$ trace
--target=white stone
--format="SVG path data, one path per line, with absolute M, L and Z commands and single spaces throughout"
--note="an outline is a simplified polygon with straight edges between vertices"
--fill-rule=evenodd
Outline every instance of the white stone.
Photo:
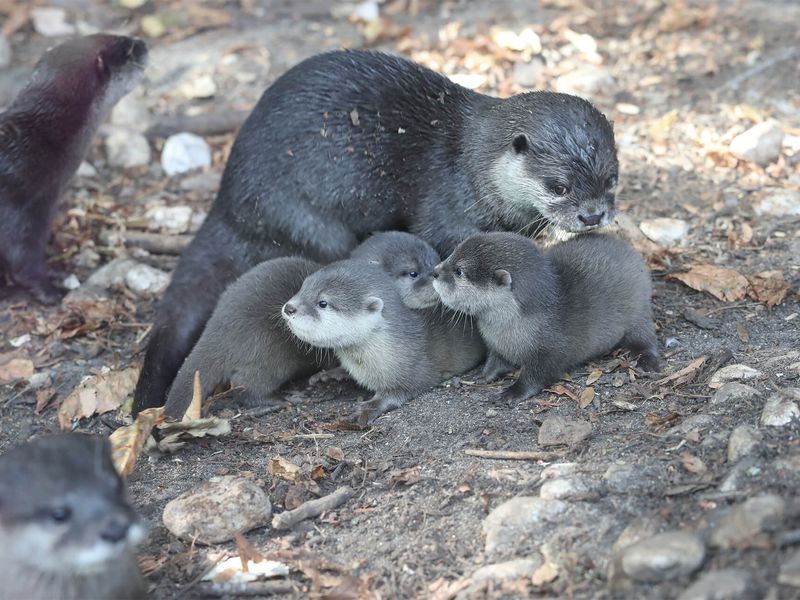
M 761 371 L 755 369 L 746 365 L 740 364 L 733 364 L 721 368 L 713 374 L 709 381 L 708 386 L 713 389 L 719 388 L 724 384 L 731 381 L 744 381 L 757 378 L 762 375 Z
M 713 545 L 725 549 L 741 546 L 763 532 L 779 527 L 785 510 L 785 502 L 781 497 L 773 494 L 765 494 L 747 500 L 731 509 L 720 522 L 716 529 L 712 532 L 710 540 Z
M 613 88 L 615 84 L 615 80 L 607 68 L 596 66 L 585 66 L 560 76 L 556 79 L 555 86 L 558 92 L 580 95 L 587 95 L 591 96 L 610 92 Z
M 696 582 L 691 585 L 678 596 L 678 600 L 744 600 L 749 597 L 750 582 L 751 578 L 747 572 L 734 569 L 723 569 L 702 574 Z
M 213 78 L 210 74 L 203 74 L 193 78 L 182 85 L 180 89 L 183 95 L 190 99 L 205 99 L 213 97 L 217 92 L 217 86 Z
M 727 455 L 729 463 L 735 463 L 746 456 L 750 455 L 760 442 L 760 436 L 757 428 L 749 425 L 738 425 L 732 432 L 728 440 Z
M 800 416 L 800 410 L 794 401 L 777 394 L 767 399 L 763 408 L 760 420 L 762 426 L 781 427 L 789 424 Z
M 592 426 L 590 422 L 580 419 L 575 419 L 556 416 L 552 416 L 545 419 L 539 429 L 538 436 L 538 444 L 541 446 L 565 445 L 572 446 L 588 438 L 592 431 Z
M 31 335 L 26 333 L 17 337 L 12 338 L 8 341 L 12 347 L 17 348 L 21 347 L 31 341 Z
M 642 221 L 640 225 L 641 232 L 652 241 L 665 246 L 673 244 L 683 239 L 689 231 L 689 225 L 685 220 L 670 218 L 656 218 Z
M 6 68 L 11 64 L 12 54 L 12 50 L 7 38 L 0 34 L 0 69 Z
M 584 500 L 593 497 L 597 495 L 596 490 L 590 485 L 586 479 L 577 477 L 568 478 L 562 477 L 545 481 L 540 490 L 540 498 L 548 500 Z
M 79 278 L 75 274 L 71 274 L 64 278 L 62 283 L 64 287 L 68 290 L 73 290 L 78 288 L 81 284 Z
M 167 175 L 171 176 L 187 172 L 195 169 L 209 166 L 211 162 L 211 149 L 204 139 L 192 133 L 183 132 L 170 136 L 165 142 L 161 157 L 161 163 Z
M 164 509 L 162 517 L 164 524 L 172 534 L 186 541 L 196 541 L 204 544 L 221 543 L 233 539 L 236 533 L 244 532 L 269 524 L 272 512 L 271 504 L 265 491 L 251 480 L 237 476 L 221 476 L 212 478 L 169 502 Z
M 752 400 L 759 397 L 761 394 L 757 389 L 745 384 L 734 382 L 728 382 L 719 387 L 712 397 L 711 402 L 712 405 L 733 404 Z
M 790 217 L 800 215 L 800 191 L 787 189 L 785 190 L 774 190 L 753 205 L 753 209 L 756 215 L 766 215 L 780 217 Z
M 170 274 L 145 264 L 137 264 L 126 273 L 125 278 L 125 282 L 128 288 L 138 295 L 143 296 L 151 296 L 159 294 L 166 288 L 170 280 Z
M 500 553 L 513 549 L 520 539 L 530 535 L 548 523 L 555 522 L 568 509 L 568 504 L 558 500 L 546 500 L 536 497 L 520 496 L 511 499 L 494 508 L 485 519 L 483 525 L 483 531 L 486 537 L 486 554 Z
M 187 206 L 156 206 L 151 208 L 147 211 L 145 216 L 148 221 L 148 228 L 152 230 L 169 232 L 170 233 L 184 233 L 188 231 L 191 225 L 192 213 L 191 207 Z
M 79 177 L 88 178 L 97 178 L 98 173 L 95 167 L 90 163 L 86 161 L 82 161 L 78 168 L 76 173 Z
M 107 136 L 105 140 L 106 155 L 110 166 L 124 169 L 148 165 L 152 156 L 148 140 L 141 134 L 119 127 L 114 127 Z
M 127 272 L 139 264 L 135 261 L 131 259 L 121 258 L 117 258 L 108 263 L 96 271 L 84 282 L 83 286 L 92 286 L 107 289 L 124 284 Z
M 730 145 L 731 152 L 741 158 L 765 166 L 775 161 L 780 156 L 783 137 L 783 132 L 779 123 L 774 120 L 768 120 L 752 127 L 734 138 Z
M 67 17 L 66 12 L 63 8 L 51 7 L 38 7 L 31 9 L 30 14 L 36 32 L 46 37 L 54 37 L 71 35 L 75 34 L 75 27 L 66 21 Z
M 632 579 L 642 582 L 650 582 L 654 583 L 685 576 L 697 570 L 702 564 L 705 557 L 705 547 L 702 541 L 696 534 L 684 531 L 663 533 L 643 540 L 626 547 L 622 552 L 621 563 L 623 572 Z
M 29 379 L 28 384 L 29 388 L 34 389 L 34 390 L 43 388 L 51 384 L 51 380 L 50 373 L 46 371 L 34 373 Z

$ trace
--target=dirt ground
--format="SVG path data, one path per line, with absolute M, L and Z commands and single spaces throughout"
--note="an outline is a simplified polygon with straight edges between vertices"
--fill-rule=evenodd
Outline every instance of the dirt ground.
M 366 45 L 409 56 L 489 94 L 507 95 L 528 89 L 575 89 L 614 119 L 621 164 L 619 206 L 631 235 L 654 269 L 654 309 L 664 356 L 664 373 L 643 376 L 622 355 L 592 362 L 552 391 L 510 407 L 493 399 L 506 382 L 477 386 L 469 375 L 424 394 L 361 432 L 340 426 L 366 392 L 347 382 L 291 386 L 280 410 L 254 419 L 223 405 L 213 409 L 232 424 L 230 435 L 196 439 L 172 455 L 140 459 L 129 480 L 132 498 L 151 533 L 141 552 L 153 598 L 195 597 L 208 590 L 196 581 L 209 567 L 209 553 L 235 546 L 197 547 L 171 536 L 160 520 L 165 503 L 214 475 L 245 474 L 267 490 L 276 513 L 349 484 L 357 493 L 342 506 L 285 532 L 260 527 L 246 535 L 254 547 L 292 564 L 286 597 L 672 598 L 712 571 L 732 583 L 731 568 L 745 577 L 747 586 L 727 596 L 689 595 L 693 598 L 800 598 L 797 558 L 800 524 L 800 427 L 796 407 L 800 388 L 800 5 L 790 0 L 706 3 L 555 0 L 482 2 L 392 1 L 380 5 L 381 22 L 347 19 L 353 8 L 329 0 L 222 3 L 172 0 L 130 9 L 117 2 L 58 2 L 79 30 L 112 28 L 142 35 L 143 18 L 155 16 L 167 25 L 163 36 L 148 39 L 153 53 L 145 81 L 99 134 L 88 160 L 97 172 L 78 176 L 63 202 L 51 245 L 53 268 L 82 282 L 109 260 L 126 256 L 169 272 L 175 266 L 176 254 L 123 245 L 124 234 L 146 229 L 146 211 L 154 205 L 190 206 L 196 215 L 208 210 L 234 136 L 233 128 L 271 82 L 297 61 L 322 50 Z M 123 286 L 114 287 L 101 304 L 102 317 L 61 306 L 46 309 L 20 297 L 0 302 L 1 364 L 14 357 L 32 361 L 37 375 L 0 386 L 0 451 L 35 434 L 58 430 L 58 405 L 85 375 L 139 365 L 158 299 L 137 294 Z M 645 583 L 623 562 L 625 541 L 677 530 L 693 532 L 703 545 L 702 565 L 658 573 Z M 167 178 L 158 162 L 159 153 L 174 115 L 202 115 L 189 128 L 223 124 L 203 134 L 213 151 L 213 164 L 205 173 Z M 41 52 L 51 43 L 27 22 L 9 35 L 14 59 L 0 74 L 0 106 L 7 104 Z M 764 167 L 735 158 L 728 149 L 733 137 L 767 118 L 777 120 L 785 135 L 780 157 Z M 750 290 L 724 301 L 672 278 L 702 263 L 734 270 Z M 148 165 L 126 169 L 108 164 L 106 137 L 121 126 L 146 136 L 153 152 Z M 565 436 L 552 448 L 540 447 L 542 423 L 555 417 L 591 424 L 591 434 L 581 439 Z M 680 219 L 690 228 L 664 247 L 637 235 L 639 223 L 661 217 Z M 709 385 L 717 368 L 743 363 L 758 372 L 727 400 Z M 730 517 L 742 502 L 767 493 L 782 497 L 781 509 L 743 524 Z M 466 454 L 471 449 L 499 451 L 557 450 L 556 469 L 541 461 L 487 459 Z M 75 429 L 108 433 L 131 419 L 122 409 L 82 419 Z M 270 473 L 269 463 L 278 456 L 301 467 L 294 484 Z M 743 424 L 753 442 L 747 453 L 730 458 L 731 432 Z M 790 407 L 785 424 L 769 425 L 763 408 L 774 401 Z M 764 201 L 780 193 L 794 200 L 796 213 L 763 209 Z M 198 98 L 193 84 L 209 73 L 215 84 L 211 97 Z M 505 576 L 494 566 L 483 580 L 477 569 L 511 560 L 521 570 Z M 520 514 L 504 514 L 503 502 L 521 496 Z M 782 282 L 759 295 L 757 281 L 776 281 Z M 534 516 L 544 503 L 558 515 Z M 724 526 L 735 542 L 717 542 Z M 528 28 L 537 36 L 502 36 Z M 8 17 L 15 2 L 0 3 Z

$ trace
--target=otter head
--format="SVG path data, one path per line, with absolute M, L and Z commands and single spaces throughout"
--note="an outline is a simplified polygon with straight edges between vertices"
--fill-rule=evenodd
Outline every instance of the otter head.
M 381 266 L 392 278 L 404 304 L 411 309 L 423 309 L 435 306 L 438 302 L 438 296 L 433 288 L 433 269 L 441 260 L 435 249 L 423 240 L 409 233 L 403 232 L 382 232 L 373 235 L 354 250 L 351 256 L 355 258 L 364 259 Z
M 587 101 L 571 95 L 545 92 L 533 92 L 514 96 L 493 107 L 493 148 L 498 151 L 491 162 L 489 177 L 492 193 L 489 201 L 499 204 L 494 208 L 506 229 L 533 233 L 549 225 L 558 237 L 566 233 L 581 233 L 612 223 L 615 211 L 615 190 L 619 173 L 612 124 Z
M 131 551 L 144 537 L 144 530 L 129 504 L 124 483 L 117 473 L 110 459 L 110 446 L 107 439 L 83 434 L 60 434 L 40 438 L 11 450 L 0 458 L 0 540 L 4 555 L 37 571 L 66 574 L 89 574 L 115 567 L 114 563 L 120 556 Z
M 337 349 L 360 345 L 366 341 L 383 326 L 384 319 L 383 315 L 384 303 L 383 299 L 371 292 L 368 279 L 359 277 L 364 267 L 359 261 L 343 261 L 324 268 L 310 275 L 303 283 L 299 292 L 282 307 L 282 315 L 288 327 L 297 338 L 316 347 Z M 379 270 L 380 275 L 386 276 Z
M 490 311 L 510 310 L 518 303 L 515 297 L 515 278 L 519 270 L 519 262 L 529 260 L 535 264 L 542 254 L 529 239 L 510 233 L 490 233 L 473 236 L 461 243 L 448 258 L 434 269 L 434 287 L 443 304 L 456 311 L 479 317 Z
M 68 107 L 92 109 L 98 116 L 103 116 L 125 95 L 133 89 L 138 82 L 147 63 L 148 53 L 146 44 L 141 39 L 105 34 L 95 34 L 70 40 L 48 50 L 36 65 L 29 87 L 44 91 L 57 97 Z

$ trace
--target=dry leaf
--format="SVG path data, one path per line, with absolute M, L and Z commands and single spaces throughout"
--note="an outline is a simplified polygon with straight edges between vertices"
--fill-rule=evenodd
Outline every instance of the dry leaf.
M 736 270 L 710 265 L 694 265 L 687 273 L 673 275 L 669 278 L 678 280 L 693 289 L 706 292 L 723 301 L 735 301 L 743 299 L 748 289 L 748 280 Z
M 218 437 L 230 433 L 231 429 L 230 422 L 226 419 L 215 417 L 208 417 L 195 420 L 175 422 L 164 422 L 159 424 L 158 428 L 161 433 L 161 439 L 156 443 L 154 439 L 150 438 L 147 445 L 148 449 L 155 450 L 166 453 L 174 452 L 184 446 L 188 439 L 199 438 L 207 436 Z
M 32 361 L 28 359 L 19 358 L 15 358 L 0 366 L 0 384 L 7 384 L 12 383 L 18 380 L 30 378 L 34 373 L 35 369 Z
M 603 373 L 602 369 L 596 369 L 591 371 L 587 378 L 586 383 L 587 386 L 591 385 L 600 379 Z
M 238 555 L 241 561 L 242 571 L 246 573 L 249 572 L 248 566 L 251 561 L 256 563 L 264 560 L 264 556 L 249 542 L 242 533 L 235 533 L 235 541 Z
M 200 375 L 200 371 L 195 371 L 193 379 L 193 392 L 191 402 L 182 419 L 182 422 L 195 421 L 201 419 L 202 395 L 202 389 Z
M 738 338 L 744 343 L 748 343 L 750 338 L 749 337 L 749 333 L 746 327 L 741 323 L 736 324 L 736 333 Z
M 581 409 L 585 408 L 592 403 L 595 396 L 595 392 L 593 387 L 586 387 L 581 393 L 579 399 L 579 405 Z
M 786 281 L 781 271 L 764 271 L 749 277 L 749 283 L 748 294 L 757 301 L 765 303 L 767 308 L 771 308 L 781 303 L 784 299 L 789 290 L 789 285 Z
M 332 460 L 339 462 L 344 461 L 344 453 L 342 449 L 334 446 L 331 446 L 326 449 L 326 456 Z
M 704 475 L 708 470 L 706 466 L 702 460 L 688 452 L 681 453 L 682 466 L 689 472 L 696 475 Z
M 110 435 L 110 439 L 112 446 L 112 457 L 114 465 L 121 477 L 126 478 L 132 471 L 136 461 L 150 435 L 154 425 L 164 420 L 164 407 L 145 409 L 138 414 L 133 424 L 119 428 Z
M 753 228 L 747 223 L 742 223 L 737 226 L 731 228 L 728 233 L 728 242 L 732 248 L 741 248 L 749 246 L 752 242 L 753 238 Z
M 558 576 L 558 571 L 549 562 L 545 562 L 532 574 L 532 582 L 534 586 L 540 586 L 546 583 L 549 583 L 555 580 Z
M 697 374 L 700 368 L 708 358 L 707 356 L 703 356 L 695 360 L 685 367 L 656 382 L 656 385 L 663 385 L 674 382 L 674 386 L 682 385 L 692 380 Z
M 291 482 L 296 482 L 301 474 L 301 467 L 280 457 L 272 458 L 268 467 L 269 474 Z
M 563 395 L 567 396 L 578 403 L 578 398 L 573 392 L 561 385 L 558 384 L 551 387 L 549 391 L 558 395 Z
M 661 430 L 665 429 L 676 421 L 680 419 L 681 415 L 678 413 L 673 411 L 667 415 L 661 415 L 654 413 L 647 413 L 644 418 L 646 425 L 656 430 Z
M 78 384 L 60 406 L 58 416 L 60 427 L 64 429 L 70 429 L 73 421 L 96 414 L 102 414 L 118 408 L 122 405 L 128 395 L 134 391 L 140 369 L 131 367 L 120 371 L 114 371 L 89 377 Z

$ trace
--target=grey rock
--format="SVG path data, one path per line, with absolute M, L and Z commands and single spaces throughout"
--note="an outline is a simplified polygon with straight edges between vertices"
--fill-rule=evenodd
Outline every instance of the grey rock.
M 727 455 L 729 463 L 735 463 L 744 457 L 750 455 L 760 442 L 760 435 L 758 429 L 749 425 L 738 425 L 732 432 L 728 440 Z
M 635 581 L 655 583 L 691 574 L 701 566 L 705 557 L 705 546 L 697 534 L 685 531 L 677 531 L 659 534 L 640 541 L 625 548 L 622 553 L 621 566 L 624 573 Z
M 753 209 L 756 214 L 760 216 L 765 215 L 779 217 L 788 217 L 800 215 L 800 191 L 784 189 L 778 189 L 771 192 L 753 205 Z
M 156 206 L 149 209 L 146 213 L 145 217 L 148 222 L 148 229 L 173 233 L 184 233 L 188 231 L 191 225 L 192 213 L 192 208 L 188 206 Z
M 740 364 L 732 364 L 721 368 L 713 374 L 709 381 L 708 385 L 713 389 L 719 388 L 725 383 L 733 381 L 741 381 L 755 379 L 761 376 L 762 372 L 746 365 Z
M 750 575 L 744 571 L 733 569 L 724 569 L 717 571 L 706 573 L 701 576 L 691 585 L 679 595 L 678 600 L 742 600 L 752 597 L 752 591 L 750 587 Z
M 661 486 L 659 475 L 661 470 L 655 466 L 630 463 L 620 464 L 614 463 L 608 467 L 603 476 L 608 491 L 617 494 L 636 494 L 650 491 Z
M 113 108 L 110 117 L 110 123 L 117 128 L 138 133 L 143 133 L 147 130 L 151 123 L 151 116 L 140 94 L 135 91 L 121 98 Z
M 187 176 L 181 180 L 180 185 L 181 190 L 207 193 L 216 192 L 220 186 L 221 182 L 221 172 L 217 170 L 210 170 L 205 172 L 199 172 L 195 174 Z
M 483 526 L 483 531 L 486 538 L 485 547 L 487 554 L 493 554 L 502 553 L 512 549 L 518 544 L 519 540 L 530 536 L 548 524 L 556 522 L 567 510 L 568 504 L 559 500 L 547 500 L 535 497 L 518 496 L 501 504 L 491 511 L 484 521 Z
M 541 487 L 540 492 L 540 498 L 550 500 L 584 500 L 599 496 L 599 491 L 597 486 L 591 484 L 588 479 L 580 477 L 562 477 L 547 480 Z
M 148 165 L 152 156 L 148 141 L 143 135 L 123 128 L 112 127 L 105 140 L 105 146 L 107 159 L 110 166 L 124 169 Z
M 554 463 L 545 467 L 540 475 L 540 479 L 543 480 L 553 479 L 563 477 L 574 474 L 578 471 L 579 465 L 578 463 L 571 462 L 569 463 Z
M 96 287 L 104 289 L 108 289 L 120 286 L 124 284 L 127 272 L 140 263 L 131 259 L 123 258 L 119 258 L 111 261 L 90 275 L 81 287 Z
M 761 426 L 781 427 L 789 424 L 800 416 L 800 410 L 794 401 L 779 394 L 775 394 L 766 400 L 760 419 Z
M 538 444 L 543 447 L 550 446 L 565 445 L 572 446 L 584 440 L 590 436 L 592 429 L 592 425 L 587 421 L 557 416 L 546 417 L 538 431 Z
M 800 551 L 797 551 L 789 557 L 781 566 L 778 577 L 778 582 L 782 584 L 794 587 L 800 587 Z
M 774 120 L 768 120 L 752 127 L 734 138 L 730 145 L 731 152 L 741 158 L 765 166 L 775 161 L 780 156 L 782 143 L 784 135 L 780 124 Z
M 186 132 L 170 135 L 164 145 L 161 157 L 161 163 L 166 175 L 171 176 L 209 166 L 211 163 L 211 149 L 202 137 Z
M 762 394 L 755 388 L 748 385 L 736 382 L 728 382 L 719 387 L 711 398 L 711 405 L 719 405 L 728 403 L 733 404 L 739 402 L 743 402 L 753 400 Z
M 718 489 L 722 493 L 731 493 L 739 490 L 747 483 L 748 475 L 752 469 L 757 468 L 755 460 L 751 457 L 743 457 L 730 469 L 721 482 Z
M 614 87 L 615 81 L 609 70 L 603 67 L 595 66 L 585 66 L 560 76 L 556 79 L 555 86 L 558 92 L 590 96 L 608 94 Z
M 128 271 L 125 276 L 125 282 L 128 288 L 138 295 L 145 297 L 153 296 L 159 294 L 165 290 L 170 280 L 170 274 L 145 264 L 137 264 Z
M 205 544 L 220 543 L 232 540 L 236 533 L 244 532 L 267 525 L 270 521 L 272 510 L 270 501 L 263 489 L 250 480 L 237 476 L 221 476 L 212 478 L 172 500 L 166 505 L 162 517 L 164 524 L 173 535 L 187 541 L 195 540 Z
M 665 246 L 671 245 L 684 239 L 689 230 L 689 225 L 685 220 L 670 218 L 656 218 L 654 219 L 645 220 L 640 223 L 640 228 L 644 235 L 652 241 Z
M 98 175 L 96 168 L 90 163 L 86 161 L 82 161 L 78 168 L 77 173 L 76 171 L 77 176 L 84 178 L 96 178 Z
M 530 578 L 541 564 L 541 560 L 527 558 L 525 559 L 517 559 L 499 563 L 484 566 L 478 569 L 471 575 L 470 580 L 475 583 L 491 580 L 499 582 L 518 579 L 523 577 Z
M 41 371 L 33 374 L 28 380 L 28 384 L 29 388 L 34 390 L 44 388 L 48 386 L 52 383 L 51 375 L 49 371 Z
M 780 470 L 788 471 L 792 473 L 800 473 L 800 452 L 777 458 L 773 463 L 773 468 Z
M 711 415 L 701 413 L 687 418 L 680 423 L 669 430 L 669 434 L 674 435 L 685 435 L 692 431 L 703 430 L 712 427 L 717 420 Z
M 779 525 L 782 520 L 785 508 L 785 502 L 781 497 L 773 494 L 766 494 L 749 499 L 734 507 L 730 511 L 720 522 L 716 529 L 712 532 L 710 542 L 715 546 L 725 549 L 732 548 L 743 545 L 754 537 Z

